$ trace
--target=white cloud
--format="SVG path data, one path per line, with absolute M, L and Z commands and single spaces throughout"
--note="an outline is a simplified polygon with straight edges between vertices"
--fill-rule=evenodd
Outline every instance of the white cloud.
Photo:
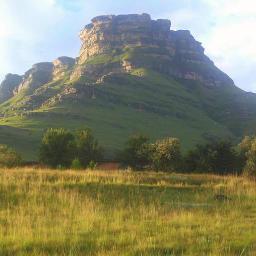
M 54 26 L 62 21 L 64 17 L 64 11 L 56 5 L 54 0 L 0 0 L 0 15 L 1 19 L 0 28 L 0 78 L 2 78 L 5 73 L 12 72 L 24 72 L 24 67 L 29 68 L 31 61 L 40 62 L 40 49 L 36 49 L 39 44 L 46 41 L 47 35 L 53 33 Z
M 216 1 L 210 0 L 201 0 L 205 3 L 209 5 L 214 11 L 217 15 L 224 16 L 236 15 L 237 16 L 242 16 L 247 15 L 245 16 L 251 15 L 255 16 L 255 0 L 220 0 Z
M 254 72 L 251 70 L 256 69 L 256 33 L 254 33 L 254 29 L 256 26 L 256 2 L 253 0 L 236 0 L 232 1 L 226 0 L 213 1 L 209 0 L 202 0 L 209 4 L 209 10 L 211 10 L 214 21 L 214 25 L 210 27 L 207 34 L 202 35 L 202 40 L 206 48 L 206 53 L 215 60 L 216 64 L 233 78 L 238 86 L 247 90 L 256 92 Z

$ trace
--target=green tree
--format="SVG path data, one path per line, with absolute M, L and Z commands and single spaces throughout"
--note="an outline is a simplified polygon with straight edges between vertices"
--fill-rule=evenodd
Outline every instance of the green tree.
M 71 165 L 71 169 L 76 170 L 81 170 L 83 168 L 78 158 L 76 158 L 72 161 Z
M 247 176 L 252 176 L 256 177 L 256 139 L 255 137 L 250 139 L 246 138 L 245 138 L 242 142 L 242 145 L 244 145 L 247 141 L 246 146 L 247 147 L 243 147 L 245 156 L 246 159 L 245 164 L 243 171 L 243 173 Z M 246 141 L 244 140 L 246 139 Z M 240 145 L 241 147 L 241 144 Z
M 245 136 L 241 142 L 239 143 L 237 148 L 238 150 L 239 161 L 240 165 L 240 169 L 243 170 L 245 167 L 247 159 L 247 154 L 250 150 L 252 146 L 253 141 L 256 139 L 254 136 Z
M 179 166 L 181 158 L 180 143 L 179 139 L 175 138 L 166 138 L 161 140 L 157 140 L 152 146 L 152 157 L 151 155 L 152 161 L 153 169 L 165 171 L 169 170 L 171 171 L 176 170 Z
M 45 134 L 43 135 L 42 142 L 40 148 L 40 153 L 39 157 L 41 162 L 45 164 L 55 168 L 58 166 L 70 167 L 71 163 L 74 158 L 76 149 L 75 145 L 74 136 L 68 130 L 61 128 L 54 129 L 52 128 L 47 130 Z
M 136 170 L 140 170 L 144 168 L 150 164 L 150 158 L 151 148 L 149 144 L 149 139 L 147 136 L 141 135 L 134 135 L 130 137 L 126 143 L 126 146 L 124 150 L 121 155 L 121 160 L 124 165 Z
M 81 130 L 78 130 L 75 135 L 77 151 L 77 157 L 82 165 L 82 166 L 87 167 L 90 162 L 94 162 L 96 163 L 102 160 L 103 156 L 103 151 L 102 147 L 100 147 L 98 142 L 94 137 L 91 130 L 89 129 L 85 129 Z
M 14 150 L 5 145 L 0 145 L 0 167 L 5 167 L 9 168 L 16 167 L 22 164 L 22 159 L 20 155 Z
M 220 174 L 237 173 L 239 172 L 238 161 L 238 156 L 232 144 L 228 141 L 217 141 L 219 142 L 214 142 L 203 145 L 197 145 L 195 149 L 189 152 L 185 157 L 185 170 L 188 171 L 206 172 L 210 172 Z

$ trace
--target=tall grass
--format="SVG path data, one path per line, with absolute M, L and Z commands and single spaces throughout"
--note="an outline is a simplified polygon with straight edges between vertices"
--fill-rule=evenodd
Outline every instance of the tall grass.
M 22 169 L 0 171 L 0 255 L 121 255 L 256 255 L 256 183 L 242 178 L 232 176 L 224 177 L 209 175 L 189 175 L 157 173 L 139 173 L 120 171 L 107 172 L 99 171 L 89 171 L 83 172 Z M 223 200 L 215 195 L 224 195 Z

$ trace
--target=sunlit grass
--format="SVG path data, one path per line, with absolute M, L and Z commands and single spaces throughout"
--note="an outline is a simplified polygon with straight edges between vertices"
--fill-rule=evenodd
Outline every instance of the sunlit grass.
M 32 169 L 0 170 L 0 255 L 173 255 L 256 255 L 256 182 L 237 177 L 222 177 L 210 175 L 194 175 L 155 173 L 151 172 L 141 173 L 122 171 L 86 171 L 82 172 L 68 171 L 37 170 Z M 216 195 L 225 195 L 226 200 L 216 200 Z

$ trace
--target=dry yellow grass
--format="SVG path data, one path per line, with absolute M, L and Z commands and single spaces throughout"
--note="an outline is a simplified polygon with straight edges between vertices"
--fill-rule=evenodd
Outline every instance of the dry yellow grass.
M 190 175 L 170 173 L 171 174 L 148 172 L 139 173 L 123 171 L 56 171 L 24 168 L 24 169 L 0 170 L 0 255 L 129 255 L 248 255 L 256 255 L 256 182 L 238 177 L 222 177 L 211 175 Z M 219 194 L 227 196 L 225 199 L 215 197 Z

